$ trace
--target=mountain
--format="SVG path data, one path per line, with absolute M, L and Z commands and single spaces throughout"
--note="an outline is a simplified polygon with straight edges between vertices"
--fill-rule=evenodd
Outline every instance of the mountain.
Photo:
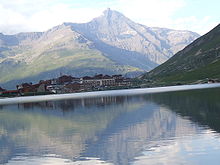
M 49 30 L 49 31 L 42 33 L 22 33 L 14 36 L 13 40 L 11 39 L 12 46 L 8 47 L 2 47 L 3 51 L 1 52 L 0 67 L 0 82 L 7 82 L 6 86 L 15 86 L 16 83 L 27 81 L 38 81 L 41 79 L 46 79 L 56 77 L 60 75 L 60 73 L 71 74 L 78 76 L 93 74 L 93 75 L 100 72 L 111 74 L 124 73 L 140 71 L 140 69 L 131 66 L 121 65 L 109 59 L 103 55 L 103 53 L 94 48 L 94 44 L 80 34 L 72 30 L 70 26 L 61 25 Z
M 87 37 L 89 39 L 93 41 L 98 49 L 106 54 L 109 58 L 122 63 L 122 59 L 125 60 L 124 56 L 129 56 L 129 60 L 128 58 L 127 61 L 123 61 L 130 65 L 135 65 L 139 68 L 146 70 L 150 70 L 156 66 L 164 62 L 177 52 L 183 48 L 194 40 L 200 36 L 196 33 L 185 31 L 179 31 L 162 28 L 151 28 L 144 25 L 138 24 L 132 21 L 119 12 L 108 9 L 101 16 L 92 20 L 91 22 L 82 24 L 67 23 L 65 24 L 71 25 L 73 29 Z
M 135 75 L 145 71 L 149 71 L 168 59 L 175 53 L 183 48 L 197 38 L 199 35 L 189 31 L 180 31 L 161 28 L 151 28 L 134 22 L 127 18 L 119 12 L 108 9 L 100 16 L 87 23 L 78 24 L 72 23 L 64 23 L 45 32 L 39 32 L 21 33 L 14 35 L 8 35 L 0 34 L 0 84 L 4 87 L 13 87 L 18 83 L 30 81 L 38 81 L 41 79 L 46 79 L 56 77 L 61 73 L 76 76 L 93 75 L 97 73 L 110 74 L 120 74 Z
M 167 84 L 186 83 L 201 82 L 207 79 L 220 79 L 220 24 L 212 30 L 203 36 L 199 38 L 192 43 L 176 54 L 166 62 L 149 72 L 143 75 L 142 78 L 147 79 L 159 84 Z

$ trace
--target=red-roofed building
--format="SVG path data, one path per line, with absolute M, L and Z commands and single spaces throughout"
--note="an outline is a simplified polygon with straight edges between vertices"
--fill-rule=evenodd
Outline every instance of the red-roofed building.
M 57 83 L 61 85 L 67 84 L 72 82 L 75 78 L 75 77 L 64 75 L 62 76 L 57 79 Z
M 21 95 L 20 94 L 18 90 L 11 90 L 7 91 L 2 91 L 1 96 L 6 97 L 13 97 Z
M 68 93 L 80 92 L 84 90 L 84 85 L 80 83 L 74 82 L 75 83 L 65 85 L 64 88 L 65 92 Z
M 2 92 L 4 92 L 6 90 L 0 87 L 0 94 L 1 96 Z
M 20 85 L 17 85 L 17 90 L 21 93 L 27 93 L 32 92 L 36 92 L 36 87 L 37 89 L 36 85 L 34 85 L 36 86 L 32 85 L 32 83 L 24 83 Z
M 0 92 L 4 91 L 6 90 L 0 87 Z

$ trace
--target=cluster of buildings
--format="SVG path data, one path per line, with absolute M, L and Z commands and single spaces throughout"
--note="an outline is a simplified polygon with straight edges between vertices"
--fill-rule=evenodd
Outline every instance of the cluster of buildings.
M 77 92 L 92 91 L 101 90 L 112 89 L 123 88 L 127 88 L 132 86 L 132 79 L 123 77 L 122 75 L 112 75 L 112 76 L 100 74 L 92 77 L 88 76 L 82 77 L 79 78 L 66 75 L 61 76 L 55 79 L 45 80 L 38 81 L 40 82 L 36 84 L 28 83 L 24 83 L 16 86 L 16 90 L 7 91 L 3 89 L 0 88 L 0 94 L 4 96 L 5 95 L 19 96 L 20 95 L 35 95 L 57 93 L 59 94 L 64 93 L 72 93 Z

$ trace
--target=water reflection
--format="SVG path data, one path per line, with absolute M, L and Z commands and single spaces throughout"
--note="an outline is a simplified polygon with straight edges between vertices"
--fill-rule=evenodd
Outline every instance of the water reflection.
M 73 164 L 77 163 L 100 164 L 106 163 L 117 164 L 156 164 L 159 162 L 162 164 L 187 164 L 188 161 L 191 164 L 197 163 L 201 160 L 205 162 L 211 158 L 217 162 L 220 146 L 218 134 L 220 127 L 219 119 L 220 115 L 219 111 L 220 107 L 219 101 L 220 89 L 212 89 L 147 95 L 131 97 L 110 97 L 83 99 L 54 101 L 3 106 L 0 107 L 0 163 L 17 164 L 27 163 L 34 159 L 37 165 L 43 162 L 54 162 L 54 160 L 64 162 L 60 164 Z M 201 159 L 202 156 L 205 160 Z
M 160 93 L 162 94 L 151 95 L 145 96 L 148 101 L 150 100 L 159 105 L 161 105 L 166 107 L 171 110 L 176 112 L 181 115 L 181 116 L 191 118 L 189 119 L 195 122 L 198 122 L 200 125 L 207 126 L 218 132 L 220 132 L 220 88 L 216 88 L 211 90 L 207 89 L 191 91 L 177 92 L 173 92 L 172 94 L 168 93 Z

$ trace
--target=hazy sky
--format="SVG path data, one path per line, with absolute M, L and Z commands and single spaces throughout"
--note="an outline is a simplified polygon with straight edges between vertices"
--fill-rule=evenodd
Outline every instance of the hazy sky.
M 219 23 L 220 16 L 220 12 L 219 8 L 220 4 L 220 0 L 0 0 L 0 32 L 7 34 L 12 34 L 25 31 L 44 31 L 49 29 L 64 22 L 88 22 L 93 18 L 99 16 L 106 8 L 110 8 L 113 10 L 117 10 L 134 21 L 149 26 L 164 27 L 169 28 L 182 30 L 182 29 L 196 32 L 202 34 L 206 33 Z

